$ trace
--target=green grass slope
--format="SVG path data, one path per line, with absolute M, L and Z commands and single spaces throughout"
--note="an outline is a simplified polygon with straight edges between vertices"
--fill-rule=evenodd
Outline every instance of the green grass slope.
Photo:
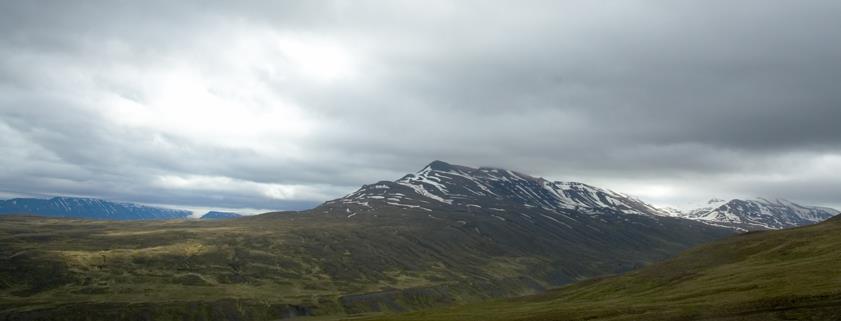
M 820 224 L 787 230 L 749 233 L 728 238 L 692 249 L 673 259 L 620 276 L 581 282 L 538 295 L 401 315 L 376 317 L 369 320 L 655 320 L 841 320 L 841 218 L 835 218 Z

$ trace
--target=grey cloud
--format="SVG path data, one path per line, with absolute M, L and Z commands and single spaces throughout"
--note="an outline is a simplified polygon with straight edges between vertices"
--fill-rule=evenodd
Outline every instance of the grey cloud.
M 34 193 L 71 193 L 176 205 L 267 208 L 301 206 L 317 201 L 313 196 L 277 200 L 249 191 L 219 190 L 209 194 L 195 189 L 169 189 L 153 184 L 158 177 L 227 177 L 241 182 L 311 186 L 328 199 L 361 184 L 398 177 L 436 158 L 476 166 L 499 166 L 551 177 L 606 183 L 636 181 L 679 186 L 696 194 L 680 198 L 703 197 L 717 194 L 789 197 L 822 204 L 841 204 L 828 190 L 840 183 L 841 177 L 829 170 L 820 180 L 798 175 L 780 162 L 801 154 L 803 165 L 823 156 L 841 155 L 841 91 L 837 90 L 841 71 L 841 46 L 833 38 L 841 26 L 841 5 L 834 1 L 803 1 L 795 3 L 733 2 L 631 1 L 602 5 L 587 1 L 537 1 L 513 4 L 481 2 L 272 2 L 165 2 L 139 3 L 89 2 L 6 3 L 0 6 L 0 28 L 10 31 L 0 37 L 0 125 L 11 138 L 0 139 L 0 148 L 11 157 L 0 160 L 3 191 Z M 304 81 L 264 42 L 255 45 L 267 64 L 236 74 L 269 88 L 273 94 L 302 108 L 305 117 L 319 125 L 318 129 L 295 140 L 292 147 L 273 154 L 250 145 L 232 146 L 147 127 L 134 128 L 112 123 L 101 95 L 117 95 L 142 105 L 149 102 L 134 75 L 182 61 L 194 65 L 198 73 L 228 86 L 230 57 L 219 54 L 252 30 L 316 37 L 349 49 L 358 64 L 355 78 L 328 84 Z M 789 184 L 758 179 L 785 173 Z M 197 114 L 183 122 L 210 121 Z

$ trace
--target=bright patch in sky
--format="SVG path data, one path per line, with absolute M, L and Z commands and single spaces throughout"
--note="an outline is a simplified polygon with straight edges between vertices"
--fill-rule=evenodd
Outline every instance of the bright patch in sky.
M 125 85 L 134 89 L 134 95 L 108 94 L 104 99 L 103 105 L 107 105 L 106 115 L 116 123 L 189 139 L 196 142 L 227 147 L 248 148 L 260 151 L 291 153 L 297 141 L 315 130 L 317 123 L 310 119 L 302 109 L 284 97 L 284 87 L 260 77 L 267 71 L 288 70 L 292 73 L 301 73 L 321 81 L 334 80 L 350 74 L 350 64 L 339 48 L 321 44 L 312 44 L 296 40 L 287 40 L 279 43 L 280 51 L 274 51 L 266 45 L 254 46 L 248 44 L 269 43 L 277 37 L 263 37 L 246 40 L 219 53 L 207 53 L 229 58 L 209 59 L 224 63 L 214 64 L 186 61 L 181 61 L 151 69 L 124 68 L 136 74 L 124 78 Z
M 350 77 L 354 74 L 354 66 L 349 52 L 340 46 L 326 42 L 314 40 L 289 37 L 276 37 L 276 44 L 279 49 L 293 66 L 305 77 L 319 81 L 327 82 Z

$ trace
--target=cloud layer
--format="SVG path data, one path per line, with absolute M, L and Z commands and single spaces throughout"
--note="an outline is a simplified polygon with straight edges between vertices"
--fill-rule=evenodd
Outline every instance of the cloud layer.
M 592 2 L 588 1 L 531 1 L 514 3 L 479 1 L 419 1 L 189 2 L 0 3 L 0 181 L 0 190 L 7 193 L 82 195 L 177 206 L 276 209 L 301 208 L 351 192 L 357 185 L 399 177 L 435 159 L 475 166 L 499 166 L 556 179 L 584 181 L 636 195 L 657 204 L 674 205 L 710 197 L 782 197 L 807 203 L 840 206 L 841 176 L 841 45 L 835 38 L 841 27 L 841 5 L 836 1 L 800 1 L 794 4 L 759 1 L 653 1 Z

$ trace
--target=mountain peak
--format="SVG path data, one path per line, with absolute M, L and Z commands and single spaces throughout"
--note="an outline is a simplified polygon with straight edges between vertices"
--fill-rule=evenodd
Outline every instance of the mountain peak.
M 382 181 L 375 184 L 366 185 L 346 197 L 325 203 L 329 205 L 342 204 L 356 208 L 360 211 L 383 206 L 417 210 L 453 209 L 475 211 L 517 211 L 535 209 L 553 212 L 566 211 L 583 211 L 593 213 L 620 213 L 650 215 L 667 215 L 660 210 L 628 196 L 578 182 L 554 182 L 505 169 L 484 167 L 476 168 L 451 164 L 441 161 L 434 161 L 417 173 L 409 174 L 394 182 Z M 345 208 L 343 213 L 356 213 L 355 209 Z
M 432 170 L 436 170 L 445 171 L 450 169 L 454 166 L 446 162 L 439 160 L 434 160 L 424 168 L 428 168 Z

